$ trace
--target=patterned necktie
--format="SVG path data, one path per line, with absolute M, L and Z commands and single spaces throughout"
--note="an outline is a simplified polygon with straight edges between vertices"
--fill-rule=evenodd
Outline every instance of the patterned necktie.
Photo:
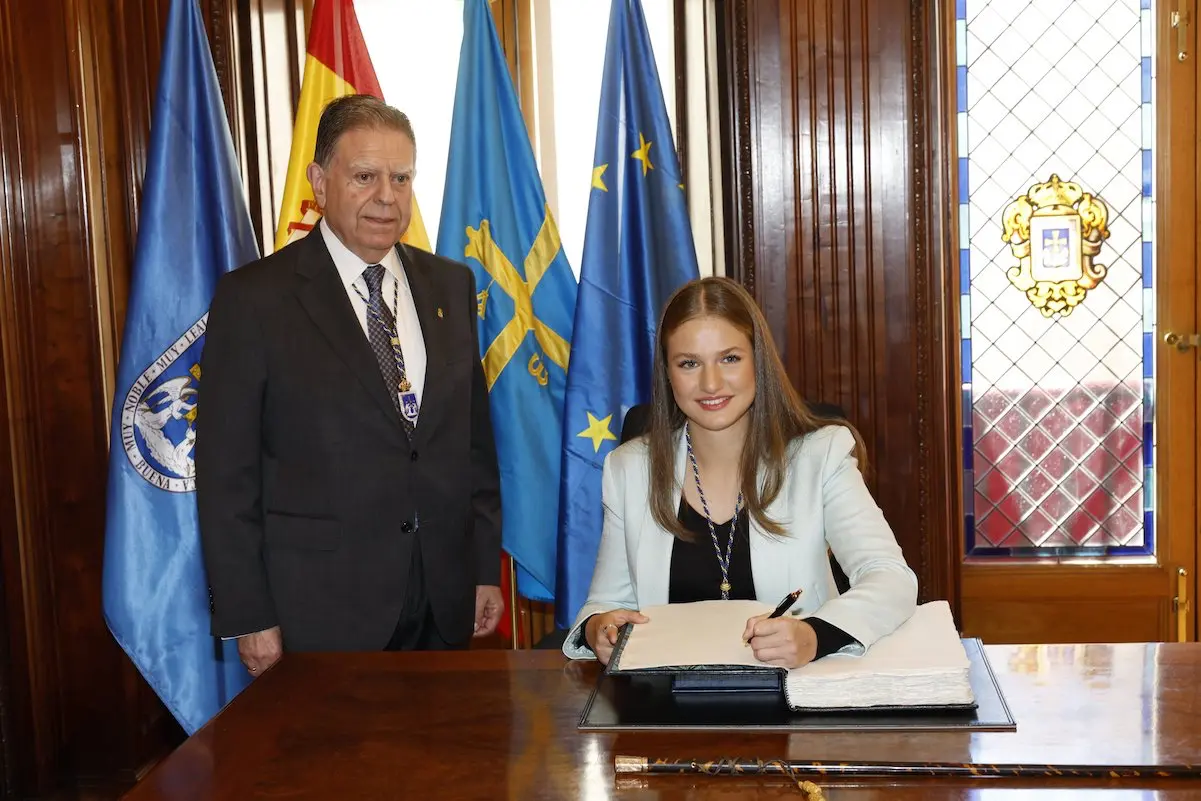
M 400 412 L 399 388 L 406 379 L 400 368 L 391 342 L 397 337 L 395 319 L 392 312 L 383 301 L 382 284 L 385 269 L 381 264 L 367 266 L 363 273 L 369 292 L 367 316 L 368 338 L 395 407 Z M 401 414 L 401 419 L 407 434 L 412 438 L 414 424 Z

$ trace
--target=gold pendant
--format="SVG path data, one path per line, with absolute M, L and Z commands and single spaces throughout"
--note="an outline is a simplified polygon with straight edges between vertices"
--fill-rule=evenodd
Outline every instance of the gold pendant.
M 409 392 L 411 388 L 411 385 L 407 378 L 401 380 L 398 387 L 400 392 Z
M 728 593 L 731 589 L 731 585 L 728 581 L 720 583 L 720 590 L 724 593 Z

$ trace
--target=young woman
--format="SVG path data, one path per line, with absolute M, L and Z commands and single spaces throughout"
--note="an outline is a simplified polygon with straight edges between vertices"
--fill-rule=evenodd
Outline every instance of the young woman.
M 810 412 L 789 382 L 759 307 L 741 286 L 726 278 L 706 278 L 686 284 L 667 302 L 658 329 L 649 433 L 615 449 L 606 459 L 603 472 L 604 527 L 589 596 L 564 644 L 567 657 L 609 659 L 621 624 L 647 622 L 640 607 L 714 599 L 756 599 L 774 605 L 795 589 L 803 590 L 790 612 L 776 619 L 751 618 L 744 633 L 759 660 L 792 668 L 833 652 L 860 653 L 908 619 L 915 609 L 917 583 L 888 525 L 866 487 L 858 466 L 864 462 L 863 443 L 849 423 L 825 424 Z M 827 547 L 849 578 L 851 589 L 839 596 L 833 582 Z

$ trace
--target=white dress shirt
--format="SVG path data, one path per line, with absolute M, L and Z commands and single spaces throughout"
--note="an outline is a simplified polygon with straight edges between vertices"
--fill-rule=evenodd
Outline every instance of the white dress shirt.
M 383 301 L 394 314 L 405 365 L 405 372 L 420 407 L 422 399 L 426 373 L 427 355 L 423 337 L 410 286 L 402 263 L 395 247 L 379 262 L 385 269 L 382 290 Z M 365 336 L 368 332 L 367 309 L 368 287 L 362 272 L 370 265 L 348 249 L 322 220 L 318 227 L 334 263 Z

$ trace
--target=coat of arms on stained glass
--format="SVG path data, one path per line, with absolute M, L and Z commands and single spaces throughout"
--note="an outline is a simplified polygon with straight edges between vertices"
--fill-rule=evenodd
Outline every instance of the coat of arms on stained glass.
M 1019 261 L 1006 272 L 1012 285 L 1025 293 L 1030 302 L 1047 318 L 1066 316 L 1085 299 L 1087 292 L 1100 284 L 1108 271 L 1104 265 L 1093 263 L 1109 233 L 1107 227 L 1108 207 L 1100 198 L 1083 191 L 1078 184 L 1062 181 L 1053 173 L 1047 182 L 1035 185 L 1007 206 L 1003 216 L 1004 238 Z

